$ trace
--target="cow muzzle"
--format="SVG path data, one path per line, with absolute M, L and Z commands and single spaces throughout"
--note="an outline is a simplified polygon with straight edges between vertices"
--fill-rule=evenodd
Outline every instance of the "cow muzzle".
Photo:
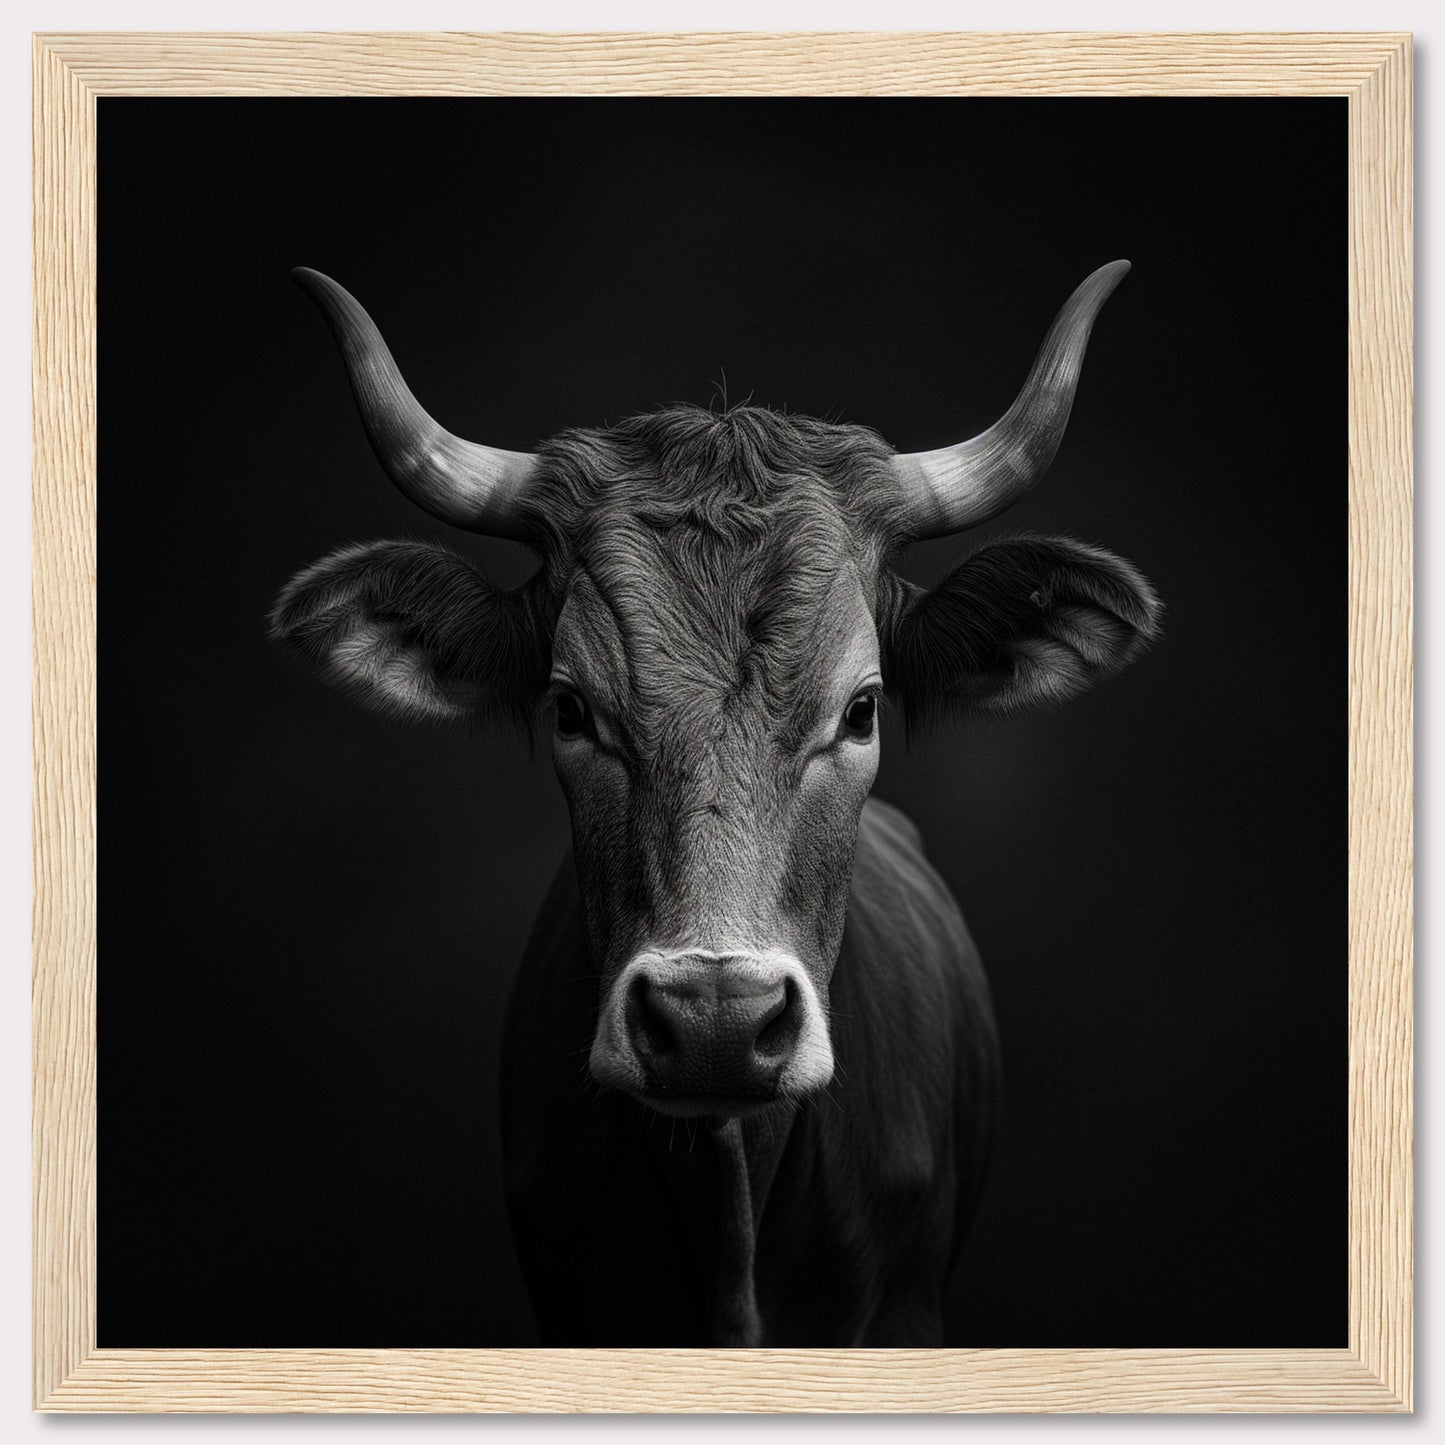
M 755 1111 L 781 1099 L 799 1097 L 825 1085 L 833 1074 L 833 1057 L 826 1021 L 814 986 L 797 959 L 784 953 L 716 953 L 698 950 L 679 953 L 646 952 L 629 961 L 604 999 L 590 1055 L 590 1071 L 600 1084 L 623 1089 L 660 1112 L 676 1116 L 737 1115 Z

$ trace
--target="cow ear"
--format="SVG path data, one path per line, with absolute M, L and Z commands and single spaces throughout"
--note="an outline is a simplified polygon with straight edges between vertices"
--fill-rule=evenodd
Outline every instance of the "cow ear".
M 981 548 L 931 591 L 923 592 L 893 578 L 879 611 L 887 687 L 900 698 L 911 723 L 941 712 L 999 714 L 1066 700 L 1127 665 L 1158 636 L 1162 605 L 1148 582 L 1126 561 L 1106 551 L 1067 539 L 1016 537 Z
M 297 575 L 283 590 L 270 617 L 271 635 L 313 664 L 327 678 L 370 705 L 412 719 L 470 719 L 500 713 L 524 714 L 540 688 L 541 648 L 524 594 L 499 591 L 460 557 L 439 546 L 406 540 L 343 547 Z

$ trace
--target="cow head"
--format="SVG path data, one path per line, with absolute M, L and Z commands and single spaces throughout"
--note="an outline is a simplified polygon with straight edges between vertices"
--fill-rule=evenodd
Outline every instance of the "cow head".
M 842 932 L 860 813 L 879 764 L 877 709 L 886 693 L 911 721 L 944 711 L 995 713 L 1065 698 L 1128 663 L 1155 635 L 1159 606 L 1146 581 L 1112 554 L 1066 540 L 1016 538 L 981 548 L 931 592 L 904 583 L 889 562 L 908 541 L 958 532 L 996 515 L 1028 489 L 1051 461 L 1067 421 L 1090 327 L 1128 263 L 1118 262 L 1091 275 L 1063 307 L 1013 408 L 978 438 L 937 451 L 898 456 L 874 432 L 746 407 L 716 414 L 695 408 L 668 409 L 603 429 L 565 432 L 529 455 L 482 447 L 446 433 L 413 399 L 372 321 L 342 287 L 310 270 L 296 273 L 336 334 L 372 446 L 396 484 L 429 512 L 461 528 L 528 541 L 542 558 L 535 576 L 513 593 L 494 588 L 460 557 L 429 543 L 389 542 L 343 548 L 295 577 L 277 602 L 272 630 L 369 703 L 413 717 L 473 719 L 500 713 L 526 718 L 550 702 L 555 766 L 569 805 L 580 890 L 600 987 L 590 1072 L 665 1113 L 733 1115 L 822 1088 L 833 1074 L 827 996 Z

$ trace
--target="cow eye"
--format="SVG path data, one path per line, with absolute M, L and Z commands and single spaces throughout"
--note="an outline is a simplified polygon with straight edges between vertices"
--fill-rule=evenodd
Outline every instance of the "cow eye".
M 872 734 L 876 717 L 877 699 L 873 693 L 867 693 L 854 698 L 850 703 L 844 713 L 844 725 L 852 733 L 861 737 L 866 737 Z
M 559 693 L 555 701 L 556 713 L 556 730 L 559 737 L 574 738 L 588 732 L 590 725 L 590 715 L 586 702 L 577 692 L 568 690 Z

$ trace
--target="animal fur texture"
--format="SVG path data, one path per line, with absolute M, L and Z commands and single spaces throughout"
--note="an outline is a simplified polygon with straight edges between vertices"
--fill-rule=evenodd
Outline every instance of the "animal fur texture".
M 872 430 L 745 406 L 717 413 L 686 405 L 559 435 L 529 454 L 499 453 L 450 437 L 420 411 L 364 310 L 327 278 L 302 274 L 336 333 L 374 446 L 400 487 L 448 521 L 527 540 L 538 570 L 515 591 L 498 590 L 457 553 L 427 542 L 389 541 L 342 548 L 295 576 L 275 605 L 272 634 L 365 703 L 411 718 L 518 722 L 551 712 L 553 761 L 569 805 L 573 842 L 538 918 L 509 1005 L 502 1065 L 507 1190 L 516 1240 L 544 1342 L 561 1345 L 922 1345 L 942 1342 L 942 1294 L 982 1183 L 996 1109 L 998 1044 L 982 965 L 957 907 L 904 815 L 869 796 L 879 760 L 878 703 L 886 698 L 912 727 L 1060 702 L 1130 663 L 1159 634 L 1160 602 L 1140 573 L 1110 552 L 1067 539 L 1018 535 L 979 547 L 930 591 L 903 581 L 895 565 L 908 541 L 988 515 L 1032 483 L 1059 443 L 1092 318 L 1127 266 L 1096 271 L 1062 311 L 1018 403 L 994 430 L 960 447 L 901 458 Z

